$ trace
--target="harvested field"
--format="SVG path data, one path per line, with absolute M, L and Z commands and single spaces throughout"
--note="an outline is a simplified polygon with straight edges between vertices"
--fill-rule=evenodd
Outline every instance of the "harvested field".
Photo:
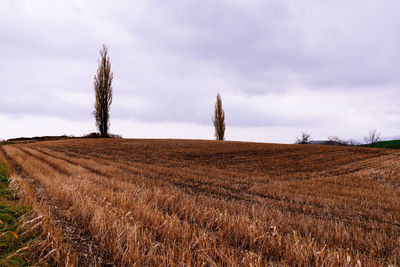
M 37 202 L 54 227 L 52 231 L 54 245 L 57 249 L 53 256 L 58 264 L 99 265 L 201 266 L 228 265 L 260 266 L 267 265 L 368 265 L 397 264 L 400 260 L 400 153 L 392 150 L 330 146 L 261 144 L 257 143 L 175 140 L 77 139 L 4 146 L 0 148 L 13 171 L 12 178 L 30 202 Z

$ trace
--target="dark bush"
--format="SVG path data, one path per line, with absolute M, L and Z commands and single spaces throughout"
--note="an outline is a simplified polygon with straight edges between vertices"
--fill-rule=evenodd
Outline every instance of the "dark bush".
M 101 138 L 101 134 L 97 132 L 91 132 L 91 133 L 84 135 L 83 138 Z M 122 138 L 122 136 L 121 135 L 113 134 L 108 134 L 108 137 L 106 138 Z
M 96 132 L 91 132 L 91 133 L 84 135 L 83 138 L 99 138 L 101 137 L 100 133 Z

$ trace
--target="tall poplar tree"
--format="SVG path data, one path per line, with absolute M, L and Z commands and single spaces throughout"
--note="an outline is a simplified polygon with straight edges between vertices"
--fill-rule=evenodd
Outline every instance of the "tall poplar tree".
M 110 60 L 108 54 L 108 49 L 104 44 L 100 53 L 101 57 L 98 62 L 98 66 L 97 73 L 94 77 L 95 104 L 95 110 L 93 114 L 96 120 L 96 125 L 102 137 L 109 137 L 108 131 L 110 126 L 110 116 L 109 114 L 112 101 L 112 93 L 113 89 L 112 86 L 113 74 L 111 71 L 111 65 Z
M 222 106 L 222 102 L 220 94 L 217 94 L 217 99 L 215 104 L 215 108 L 213 120 L 215 131 L 215 136 L 216 140 L 224 140 L 225 130 L 225 113 Z

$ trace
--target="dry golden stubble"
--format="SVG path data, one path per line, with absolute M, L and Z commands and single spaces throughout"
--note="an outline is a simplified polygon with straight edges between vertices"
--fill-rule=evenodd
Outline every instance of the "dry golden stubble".
M 46 188 L 43 193 L 55 202 L 65 217 L 86 227 L 95 238 L 117 263 L 184 265 L 190 263 L 259 265 L 268 264 L 338 264 L 345 265 L 394 263 L 399 260 L 398 240 L 392 237 L 399 231 L 398 218 L 399 193 L 393 185 L 398 179 L 396 168 L 395 152 L 383 150 L 310 146 L 305 147 L 227 142 L 220 146 L 208 141 L 150 140 L 114 140 L 101 142 L 97 140 L 71 140 L 24 145 L 9 154 L 36 180 Z

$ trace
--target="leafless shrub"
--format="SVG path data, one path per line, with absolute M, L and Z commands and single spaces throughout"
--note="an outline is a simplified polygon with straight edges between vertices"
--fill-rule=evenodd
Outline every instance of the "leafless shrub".
M 346 146 L 357 146 L 361 144 L 361 143 L 354 139 L 350 139 L 346 140 L 341 139 L 337 136 L 329 136 L 327 142 L 325 143 L 329 145 Z
M 368 144 L 373 144 L 377 143 L 380 139 L 381 135 L 381 133 L 379 133 L 375 128 L 374 130 L 370 130 L 368 136 L 365 136 L 364 139 L 365 143 Z
M 308 144 L 310 140 L 311 136 L 309 133 L 303 132 L 302 132 L 300 137 L 297 137 L 296 140 L 296 144 Z
M 331 145 L 344 145 L 344 141 L 343 141 L 337 136 L 329 136 L 328 139 L 328 144 Z
M 346 141 L 347 145 L 352 146 L 358 146 L 362 144 L 358 141 L 354 139 L 350 139 Z

